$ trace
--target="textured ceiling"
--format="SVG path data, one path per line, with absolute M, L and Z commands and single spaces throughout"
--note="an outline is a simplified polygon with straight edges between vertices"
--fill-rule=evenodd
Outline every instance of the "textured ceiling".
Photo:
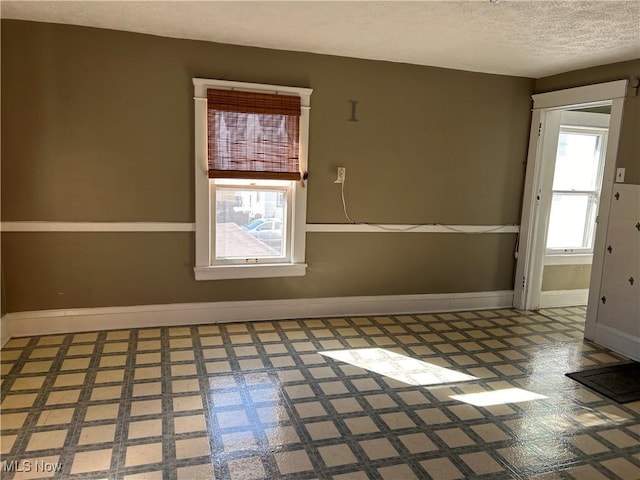
M 537 78 L 571 70 L 636 58 L 640 58 L 640 0 L 622 1 L 539 1 L 504 0 L 494 3 L 484 0 L 467 1 L 266 1 L 258 2 L 236 1 L 124 1 L 1 1 L 1 16 L 7 18 L 82 25 L 190 39 L 426 65 Z

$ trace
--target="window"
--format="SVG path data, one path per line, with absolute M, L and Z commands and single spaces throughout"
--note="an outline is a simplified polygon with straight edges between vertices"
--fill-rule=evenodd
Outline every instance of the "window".
M 578 254 L 593 254 L 596 217 L 602 180 L 607 136 L 607 128 L 599 128 L 562 125 L 560 129 L 552 188 L 552 198 L 547 239 L 547 254 L 555 255 Z
M 199 79 L 194 79 L 195 100 L 196 180 L 196 265 L 194 269 L 197 280 L 297 276 L 305 274 L 306 176 L 310 89 Z
M 290 251 L 288 247 L 291 228 L 290 212 L 291 182 L 284 182 L 215 180 L 212 184 L 212 223 L 215 233 L 215 243 L 212 243 L 212 258 L 216 264 L 239 264 L 269 262 L 290 262 Z

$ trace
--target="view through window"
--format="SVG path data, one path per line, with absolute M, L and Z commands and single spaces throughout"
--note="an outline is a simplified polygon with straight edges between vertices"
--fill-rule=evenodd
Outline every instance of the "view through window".
M 595 223 L 602 177 L 606 139 L 606 129 L 561 127 L 559 136 L 552 191 L 552 200 L 547 239 L 547 249 L 549 253 L 583 253 L 592 252 L 595 232 Z
M 244 186 L 224 184 L 224 180 L 217 180 L 214 203 L 216 240 L 214 250 L 215 260 L 240 260 L 244 262 L 253 260 L 268 259 L 272 261 L 279 258 L 286 259 L 286 244 L 288 227 L 287 214 L 288 187 L 282 186 L 254 185 Z

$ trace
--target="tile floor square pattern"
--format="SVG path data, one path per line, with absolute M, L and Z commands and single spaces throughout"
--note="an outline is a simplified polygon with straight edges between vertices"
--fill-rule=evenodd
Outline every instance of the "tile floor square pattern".
M 619 355 L 583 340 L 584 307 L 524 312 L 509 309 L 436 314 L 294 320 L 95 332 L 11 339 L 2 350 L 2 380 L 0 414 L 2 478 L 163 479 L 436 479 L 640 479 L 640 402 L 618 405 L 563 375 L 586 366 L 608 365 L 623 360 Z M 522 391 L 538 395 L 522 402 Z M 349 354 L 361 361 L 349 364 Z M 462 401 L 474 397 L 473 405 Z

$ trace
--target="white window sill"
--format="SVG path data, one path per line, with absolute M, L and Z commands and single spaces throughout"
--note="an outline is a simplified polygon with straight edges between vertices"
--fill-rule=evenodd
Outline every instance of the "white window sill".
M 287 264 L 234 265 L 199 267 L 194 267 L 195 277 L 196 280 L 241 279 L 248 278 L 265 278 L 276 277 L 305 276 L 307 265 L 303 263 L 297 264 L 285 263 Z
M 546 255 L 544 258 L 544 265 L 579 265 L 592 264 L 593 254 L 559 254 L 557 255 Z

